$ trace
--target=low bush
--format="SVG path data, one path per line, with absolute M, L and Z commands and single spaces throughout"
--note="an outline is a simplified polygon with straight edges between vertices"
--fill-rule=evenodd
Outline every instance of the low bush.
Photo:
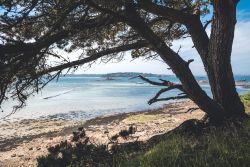
M 198 137 L 188 135 L 175 134 L 162 141 L 154 147 L 136 157 L 128 162 L 124 162 L 123 166 L 136 167 L 250 167 L 250 121 L 246 120 L 242 125 L 242 127 L 229 126 L 221 128 L 213 129 L 210 132 Z
M 47 156 L 42 156 L 37 159 L 38 167 L 86 167 L 84 166 L 93 167 L 108 167 L 117 166 L 127 157 L 125 151 L 119 149 L 118 144 L 118 138 L 121 137 L 126 139 L 130 136 L 135 133 L 135 129 L 132 125 L 128 130 L 122 130 L 117 134 L 111 137 L 109 143 L 113 147 L 109 148 L 109 145 L 99 145 L 91 143 L 88 137 L 87 137 L 83 128 L 79 128 L 77 132 L 73 132 L 72 142 L 63 141 L 59 144 L 53 147 L 48 148 L 48 152 L 49 152 Z

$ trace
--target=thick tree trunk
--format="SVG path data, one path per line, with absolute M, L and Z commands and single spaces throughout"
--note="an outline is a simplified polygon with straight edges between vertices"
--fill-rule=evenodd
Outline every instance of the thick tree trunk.
M 214 1 L 214 15 L 213 19 L 211 36 L 209 45 L 208 64 L 208 75 L 214 100 L 222 106 L 225 112 L 225 118 L 233 118 L 240 117 L 245 114 L 244 107 L 240 99 L 235 87 L 235 83 L 232 70 L 231 63 L 231 58 L 232 46 L 234 37 L 234 33 L 236 21 L 236 7 L 237 3 L 232 0 L 222 0 L 218 1 Z
M 223 117 L 223 110 L 221 106 L 219 105 L 205 93 L 196 81 L 194 76 L 189 68 L 189 63 L 183 60 L 179 55 L 166 45 L 164 41 L 153 32 L 144 22 L 137 14 L 134 10 L 130 10 L 127 12 L 127 16 L 130 16 L 130 20 L 129 20 L 128 24 L 136 30 L 137 30 L 139 34 L 147 40 L 150 44 L 153 50 L 158 53 L 163 60 L 163 61 L 167 63 L 172 70 L 180 80 L 182 84 L 183 88 L 185 92 L 189 97 L 192 100 L 205 112 L 212 117 L 220 119 Z
M 214 99 L 211 99 L 201 88 L 189 68 L 189 63 L 185 61 L 175 52 L 165 44 L 165 42 L 152 31 L 139 16 L 132 7 L 128 7 L 127 10 L 126 16 L 129 17 L 128 24 L 132 27 L 143 37 L 148 41 L 154 51 L 158 53 L 162 59 L 166 62 L 181 81 L 184 92 L 205 112 L 206 112 L 209 119 L 213 124 L 218 124 L 222 123 L 224 119 L 236 119 L 245 115 L 244 107 L 240 99 L 236 90 L 231 65 L 231 56 L 235 25 L 236 21 L 236 2 L 233 0 L 214 0 L 214 16 L 213 20 L 211 38 L 208 44 L 208 38 L 202 31 L 198 32 L 193 29 L 194 25 L 187 26 L 188 29 L 195 43 L 196 48 L 201 56 L 206 70 L 208 74 L 210 84 Z M 195 36 L 199 34 L 203 34 L 203 39 L 202 43 L 198 42 L 200 38 Z M 199 25 L 200 31 L 203 25 Z

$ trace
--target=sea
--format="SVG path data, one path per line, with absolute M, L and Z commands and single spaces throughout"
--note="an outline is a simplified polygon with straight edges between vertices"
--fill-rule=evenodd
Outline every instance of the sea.
M 16 121 L 26 119 L 53 119 L 76 120 L 86 120 L 100 116 L 103 116 L 121 113 L 142 111 L 142 110 L 159 108 L 163 105 L 174 101 L 161 102 L 150 105 L 147 103 L 149 99 L 153 97 L 162 87 L 154 86 L 144 82 L 138 78 L 131 77 L 131 75 L 104 75 L 100 74 L 90 75 L 65 75 L 56 80 L 51 81 L 44 89 L 37 94 L 28 98 L 26 106 L 12 114 L 12 108 L 15 102 L 11 100 L 5 102 L 2 106 L 3 112 L 0 113 L 0 120 L 9 121 Z M 178 83 L 179 81 L 175 76 L 169 75 L 148 75 L 148 78 L 155 81 L 159 81 L 159 79 L 163 79 Z M 196 76 L 196 79 L 200 82 L 203 89 L 205 91 L 211 96 L 211 92 L 209 84 L 207 82 L 207 77 L 203 76 Z M 236 75 L 234 80 L 250 83 L 250 76 Z M 168 97 L 177 95 L 181 92 L 177 90 L 173 90 L 161 95 L 161 97 Z M 240 95 L 250 91 L 250 89 L 244 88 L 240 86 L 237 86 L 237 90 Z

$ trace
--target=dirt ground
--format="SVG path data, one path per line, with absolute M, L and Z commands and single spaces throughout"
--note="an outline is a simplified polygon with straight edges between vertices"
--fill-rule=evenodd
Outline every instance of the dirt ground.
M 13 123 L 8 123 L 0 125 L 0 167 L 15 167 L 19 166 L 26 167 L 32 167 L 37 165 L 36 158 L 47 154 L 47 148 L 57 144 L 61 141 L 67 140 L 70 141 L 72 137 L 72 132 L 76 130 L 78 127 L 82 126 L 86 129 L 86 133 L 90 138 L 91 142 L 98 144 L 105 144 L 109 142 L 108 137 L 113 135 L 124 129 L 126 129 L 132 125 L 137 128 L 134 137 L 141 141 L 145 141 L 152 137 L 152 136 L 162 134 L 178 126 L 187 119 L 201 119 L 204 115 L 201 110 L 196 110 L 192 112 L 187 112 L 191 108 L 196 108 L 195 104 L 190 101 L 184 101 L 168 104 L 162 108 L 133 113 L 127 113 L 97 118 L 83 122 L 59 120 L 25 120 Z M 121 138 L 119 142 L 128 142 L 128 140 L 124 141 Z

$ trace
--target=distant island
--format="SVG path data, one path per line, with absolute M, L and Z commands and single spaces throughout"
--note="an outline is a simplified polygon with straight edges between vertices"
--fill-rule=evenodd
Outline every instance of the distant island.
M 157 74 L 147 73 L 131 72 L 117 72 L 115 73 L 99 74 L 69 74 L 63 75 L 61 76 L 70 77 L 103 77 L 107 78 L 120 77 L 135 77 L 139 75 L 141 75 L 147 77 L 163 77 L 170 76 L 172 75 Z
M 102 77 L 135 77 L 141 75 L 147 77 L 164 77 L 168 75 L 154 74 L 150 73 L 146 73 L 130 72 L 118 72 L 116 73 L 110 73 L 102 75 Z
M 157 74 L 149 73 L 131 72 L 116 72 L 116 73 L 98 74 L 69 74 L 63 75 L 61 76 L 68 77 L 101 77 L 105 79 L 106 80 L 118 80 L 114 78 L 122 77 L 127 78 L 132 78 L 141 75 L 145 77 L 153 77 L 157 78 L 166 77 L 170 76 L 174 77 L 176 76 L 172 75 Z M 236 86 L 239 86 L 246 89 L 250 89 L 250 81 L 249 76 L 244 76 L 244 77 L 240 75 L 235 75 L 235 82 Z M 196 79 L 200 85 L 205 85 L 209 84 L 209 82 L 206 76 L 195 76 Z

